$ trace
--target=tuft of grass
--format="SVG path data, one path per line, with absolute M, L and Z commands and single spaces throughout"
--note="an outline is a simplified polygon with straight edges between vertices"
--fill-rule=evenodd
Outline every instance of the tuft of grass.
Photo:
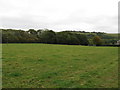
M 12 77 L 18 77 L 22 75 L 21 73 L 15 72 L 14 73 L 10 73 L 9 76 Z

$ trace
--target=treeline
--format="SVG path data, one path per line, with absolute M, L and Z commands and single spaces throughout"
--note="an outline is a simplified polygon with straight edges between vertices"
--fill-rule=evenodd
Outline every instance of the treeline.
M 27 31 L 21 30 L 5 29 L 0 29 L 0 33 L 3 33 L 1 34 L 0 35 L 2 35 L 2 43 L 39 43 L 56 44 L 60 44 L 77 45 L 98 45 L 96 46 L 105 45 L 116 45 L 116 43 L 118 40 L 119 39 L 111 36 L 110 36 L 107 34 L 103 32 L 93 32 L 77 31 L 67 31 L 55 32 L 52 30 L 44 29 L 46 30 L 40 29 L 38 30 L 30 29 Z
M 93 32 L 81 31 L 69 30 L 65 30 L 68 32 L 74 32 L 83 33 L 87 33 L 91 34 L 89 33 L 101 34 L 106 34 L 103 32 L 97 32 L 93 31 Z
M 55 32 L 52 30 L 47 30 L 49 29 L 43 30 L 37 30 L 37 31 L 33 29 L 29 29 L 28 31 L 19 30 L 7 29 L 8 30 L 4 29 L 0 29 L 2 30 L 2 43 L 40 43 L 55 44 L 62 44 L 77 45 L 88 45 L 89 43 L 88 39 L 87 39 L 86 35 L 81 34 L 77 34 L 64 31 L 62 32 Z

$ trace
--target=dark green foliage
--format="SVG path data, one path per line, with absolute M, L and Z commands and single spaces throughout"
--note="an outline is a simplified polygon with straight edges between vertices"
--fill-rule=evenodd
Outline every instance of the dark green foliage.
M 42 43 L 45 43 L 52 44 L 56 42 L 56 35 L 54 31 L 50 30 L 44 30 L 46 31 L 42 31 L 40 37 Z
M 74 45 L 79 45 L 80 43 L 79 39 L 77 38 L 75 34 L 68 34 L 67 38 L 68 44 L 72 44 L 70 45 L 74 44 L 72 45 L 76 44 Z
M 2 42 L 5 43 L 41 43 L 56 44 L 60 44 L 77 45 L 95 45 L 93 44 L 97 45 L 97 42 L 96 44 L 94 40 L 93 42 L 93 37 L 98 36 L 101 38 L 102 38 L 99 43 L 98 45 L 116 45 L 116 44 L 118 40 L 118 35 L 114 34 L 108 34 L 101 32 L 93 32 L 77 31 L 69 31 L 55 32 L 51 30 L 45 29 L 46 30 L 40 29 L 38 30 L 30 29 L 27 31 L 20 30 L 6 29 L 0 29 L 0 30 L 2 33 L 1 38 L 2 36 Z
M 104 39 L 104 44 L 111 45 L 117 44 L 115 43 L 119 40 L 113 39 Z
M 18 30 L 14 30 L 10 29 L 4 30 L 3 28 L 2 33 L 2 39 L 3 41 L 1 42 L 6 43 L 39 43 L 37 42 L 41 43 L 56 44 L 62 44 L 77 45 L 88 45 L 88 41 L 86 36 L 81 34 L 77 34 L 65 31 L 56 33 L 54 31 L 46 29 L 47 30 L 39 30 L 35 31 L 34 29 L 29 29 L 28 31 Z
M 30 34 L 27 32 L 20 30 L 2 30 L 2 42 L 5 43 L 27 43 L 32 42 L 30 43 L 35 42 L 37 42 L 38 38 L 37 40 L 37 37 L 31 34 Z
M 89 42 L 86 36 L 82 34 L 77 34 L 77 38 L 79 39 L 81 45 L 88 45 L 89 43 Z
M 62 32 L 58 32 L 56 35 L 57 44 L 67 44 L 67 41 L 66 43 L 67 39 L 67 33 Z
M 80 44 L 78 39 L 75 34 L 74 34 L 67 32 L 61 32 L 57 33 L 56 37 L 58 45 L 59 44 L 67 44 L 72 45 L 72 44 L 76 45 Z
M 61 44 L 65 44 L 76 45 L 88 45 L 89 43 L 86 36 L 85 35 L 72 33 L 65 31 L 67 32 L 58 32 L 56 38 L 57 36 L 57 43 Z

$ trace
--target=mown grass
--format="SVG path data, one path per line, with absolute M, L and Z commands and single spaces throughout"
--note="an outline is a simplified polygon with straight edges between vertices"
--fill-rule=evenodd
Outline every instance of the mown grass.
M 3 88 L 117 88 L 118 86 L 118 47 L 99 47 L 72 45 L 65 45 L 35 44 L 3 44 L 3 51 L 2 55 L 3 55 L 2 59 L 3 65 Z

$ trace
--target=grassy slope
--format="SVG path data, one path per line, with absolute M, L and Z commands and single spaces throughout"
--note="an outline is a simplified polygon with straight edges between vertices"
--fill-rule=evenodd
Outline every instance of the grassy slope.
M 113 37 L 118 38 L 119 35 L 120 37 L 120 34 L 108 34 L 108 35 Z
M 117 77 L 118 71 L 118 56 L 117 47 L 90 47 L 86 46 L 58 45 L 37 44 L 7 44 L 9 45 L 4 44 L 3 47 L 3 87 L 6 88 L 15 87 L 19 88 L 23 87 L 34 88 L 45 87 L 49 88 L 51 87 L 55 88 L 62 87 L 78 88 L 103 87 L 118 87 L 118 75 Z

